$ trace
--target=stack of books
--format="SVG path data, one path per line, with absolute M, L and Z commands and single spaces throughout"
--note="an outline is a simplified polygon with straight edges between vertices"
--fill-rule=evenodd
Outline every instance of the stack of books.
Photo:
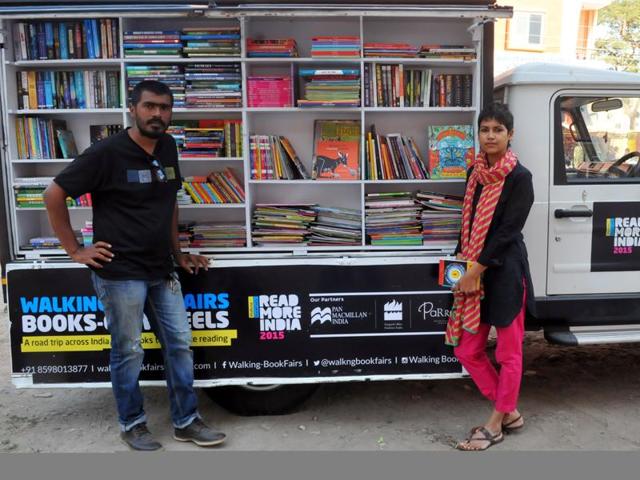
M 22 177 L 20 178 L 15 178 L 13 187 L 16 203 L 16 207 L 20 209 L 27 208 L 41 208 L 45 207 L 44 200 L 44 191 L 52 181 L 52 177 Z M 91 194 L 85 194 L 75 199 L 68 197 L 66 199 L 66 203 L 68 207 L 81 206 L 92 206 Z
M 238 158 L 242 156 L 242 121 L 238 119 L 205 119 L 201 120 L 182 120 L 169 126 L 166 132 L 173 136 L 179 151 L 180 159 L 202 159 L 216 157 Z
M 192 197 L 187 191 L 184 187 L 184 182 L 181 188 L 177 191 L 176 200 L 178 205 L 190 205 L 194 203 L 195 203 Z
M 370 193 L 365 196 L 365 224 L 366 234 L 371 245 L 376 246 L 418 246 L 423 244 L 423 237 L 421 229 L 421 208 L 414 200 L 410 192 L 394 192 L 390 193 Z
M 291 38 L 281 39 L 253 39 L 249 38 L 247 41 L 247 57 L 298 57 L 297 45 L 295 39 Z
M 372 124 L 371 131 L 367 133 L 365 141 L 366 179 L 373 180 L 416 179 L 428 179 L 429 175 L 426 167 L 420 155 L 416 144 L 413 138 L 397 134 L 391 134 L 386 136 L 377 134 Z
M 35 250 L 50 249 L 62 249 L 62 245 L 57 237 L 34 237 L 29 239 L 29 244 L 27 248 Z
M 293 106 L 293 99 L 292 76 L 270 75 L 267 76 L 252 76 L 247 79 L 248 103 L 248 107 L 289 107 Z
M 431 93 L 431 106 L 440 107 L 472 107 L 472 87 L 473 83 L 471 74 L 439 74 L 434 76 L 433 75 Z
M 45 207 L 43 195 L 47 186 L 22 184 L 24 185 L 14 185 L 14 191 L 16 203 L 16 208 L 20 209 L 29 208 L 41 208 Z
M 85 58 L 94 59 L 119 58 L 119 32 L 117 19 L 85 19 L 81 21 L 58 21 L 16 22 L 13 26 L 14 52 L 16 61 L 29 60 L 78 59 Z
M 449 244 L 457 242 L 461 227 L 463 196 L 447 195 L 431 192 L 418 192 L 416 195 L 417 201 L 424 207 L 421 215 L 423 236 L 423 245 L 448 243 Z
M 227 167 L 221 172 L 212 172 L 207 176 L 208 181 L 216 187 L 222 194 L 223 198 L 227 199 L 229 203 L 241 203 L 245 201 L 245 192 L 243 187 L 231 168 Z
M 90 193 L 86 193 L 75 199 L 67 197 L 66 201 L 68 206 L 85 207 L 92 207 L 92 199 Z
M 148 57 L 159 58 L 180 58 L 182 53 L 182 43 L 180 37 L 180 31 L 126 31 L 124 34 L 124 54 L 126 58 L 144 58 Z
M 360 72 L 358 68 L 353 69 L 349 68 L 337 69 L 309 69 L 305 68 L 299 70 L 299 75 L 305 79 L 304 90 L 304 98 L 297 101 L 299 107 L 356 107 L 360 106 Z
M 230 168 L 226 168 L 221 172 L 211 172 L 207 177 L 201 176 L 193 176 L 185 177 L 182 184 L 183 188 L 189 195 L 195 204 L 243 203 L 245 199 L 245 193 L 243 188 Z
M 44 207 L 43 192 L 52 181 L 52 177 L 23 177 L 14 179 L 14 191 L 17 208 L 40 208 Z
M 322 58 L 359 58 L 361 46 L 360 38 L 357 36 L 319 36 L 312 38 L 311 56 Z
M 432 79 L 432 72 L 430 69 L 420 68 L 405 68 L 404 73 L 405 90 L 404 95 L 404 106 L 411 107 L 428 107 L 429 105 Z
M 230 120 L 223 120 L 225 136 L 225 156 L 231 158 L 242 157 L 243 153 L 242 124 L 242 119 L 232 119 Z
M 467 61 L 476 59 L 476 52 L 473 47 L 462 45 L 429 45 L 425 44 L 420 47 L 419 56 L 425 58 L 456 60 L 463 60 Z
M 185 106 L 185 77 L 180 66 L 174 65 L 126 65 L 127 83 L 127 88 L 130 97 L 133 88 L 140 82 L 146 80 L 156 80 L 165 83 L 170 89 L 173 95 L 174 102 L 173 107 L 178 108 Z
M 60 139 L 64 137 L 64 133 L 59 139 L 57 132 L 68 132 L 65 121 L 24 116 L 26 117 L 16 117 L 16 140 L 18 153 L 18 157 L 22 159 L 41 159 L 72 158 L 64 156 L 61 150 Z
M 306 169 L 297 155 L 293 147 L 287 138 L 283 136 L 267 135 L 250 135 L 250 156 L 251 178 L 260 180 L 279 179 L 306 179 L 310 178 Z
M 184 159 L 188 159 L 208 157 L 222 157 L 225 155 L 224 150 L 224 127 L 207 127 L 201 128 L 195 127 L 188 127 L 184 129 L 184 140 L 179 152 L 180 158 Z
M 110 70 L 89 70 L 60 71 L 48 70 L 44 71 L 22 70 L 16 73 L 17 89 L 17 101 L 18 109 L 55 109 L 120 108 L 120 72 Z
M 210 57 L 217 56 L 221 57 L 232 56 L 240 56 L 241 52 L 240 33 L 240 27 L 232 26 L 230 27 L 196 27 L 183 29 L 180 38 L 184 43 L 183 52 L 187 57 Z
M 214 63 L 212 64 L 193 64 L 185 67 L 186 92 L 186 108 L 242 108 L 241 73 L 240 63 Z
M 179 244 L 181 249 L 186 249 L 190 247 L 193 234 L 193 228 L 196 224 L 196 222 L 188 222 L 184 223 L 178 223 L 178 238 Z
M 166 133 L 170 134 L 174 139 L 180 156 L 182 150 L 184 146 L 185 132 L 185 121 L 181 121 L 183 122 L 171 124 L 167 129 Z
M 376 57 L 380 58 L 389 57 L 411 58 L 417 56 L 419 50 L 418 48 L 407 43 L 394 43 L 392 42 L 388 43 L 366 42 L 364 45 L 364 57 Z
M 189 247 L 198 249 L 209 248 L 237 248 L 246 246 L 246 228 L 244 224 L 240 223 L 197 223 L 191 229 L 192 234 Z
M 311 235 L 308 241 L 308 246 L 356 246 L 361 245 L 362 238 L 361 221 L 361 211 L 352 209 L 333 207 L 314 206 L 313 209 L 316 213 L 316 219 L 310 226 Z
M 404 106 L 403 65 L 365 64 L 364 76 L 365 80 L 365 105 L 377 107 L 399 107 Z
M 317 218 L 312 204 L 257 204 L 254 212 L 252 224 L 252 237 L 254 245 L 265 246 L 283 244 L 287 245 L 296 244 L 305 245 L 309 236 L 311 223 Z
M 226 200 L 218 189 L 207 181 L 207 177 L 201 176 L 190 176 L 184 178 L 182 184 L 183 188 L 191 198 L 193 204 L 211 204 L 234 203 Z

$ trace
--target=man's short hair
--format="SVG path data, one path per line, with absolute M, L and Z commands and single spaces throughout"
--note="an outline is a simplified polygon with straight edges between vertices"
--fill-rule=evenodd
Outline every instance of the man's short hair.
M 145 80 L 138 83 L 133 89 L 130 96 L 130 104 L 134 106 L 138 104 L 144 91 L 148 91 L 157 95 L 168 95 L 171 100 L 171 105 L 173 105 L 173 95 L 169 87 L 164 83 L 159 81 L 153 80 Z

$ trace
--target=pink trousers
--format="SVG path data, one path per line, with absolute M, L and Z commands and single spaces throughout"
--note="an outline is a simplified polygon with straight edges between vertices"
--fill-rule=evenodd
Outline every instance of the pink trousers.
M 489 359 L 486 352 L 486 343 L 491 326 L 485 323 L 481 324 L 477 333 L 473 334 L 463 330 L 459 345 L 454 350 L 455 355 L 470 375 L 482 394 L 495 404 L 495 410 L 504 413 L 509 413 L 516 409 L 519 395 L 522 375 L 522 346 L 524 334 L 524 323 L 526 307 L 526 291 L 522 309 L 510 325 L 506 327 L 496 327 L 497 333 L 497 345 L 495 354 L 496 360 L 500 366 L 499 374 Z

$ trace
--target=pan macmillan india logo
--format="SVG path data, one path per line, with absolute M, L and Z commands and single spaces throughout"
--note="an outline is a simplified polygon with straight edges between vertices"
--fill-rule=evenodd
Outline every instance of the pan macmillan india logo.
M 605 235 L 608 237 L 613 237 L 613 246 L 614 254 L 631 254 L 633 251 L 633 247 L 640 247 L 640 217 L 610 217 L 605 220 Z

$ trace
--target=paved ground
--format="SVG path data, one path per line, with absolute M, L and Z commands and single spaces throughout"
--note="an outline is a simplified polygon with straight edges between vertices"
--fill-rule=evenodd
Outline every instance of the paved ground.
M 470 380 L 422 382 L 386 382 L 325 385 L 295 414 L 270 417 L 239 417 L 224 411 L 201 393 L 202 414 L 228 433 L 229 441 L 224 448 L 234 450 L 449 450 L 453 442 L 485 417 L 489 410 L 488 404 L 477 393 Z M 520 406 L 528 422 L 525 432 L 509 437 L 495 450 L 640 450 L 640 348 L 636 345 L 598 347 L 564 348 L 547 345 L 539 334 L 527 336 L 525 343 L 525 374 Z M 0 314 L 0 410 L 4 413 L 0 426 L 0 452 L 109 452 L 127 450 L 119 441 L 113 400 L 109 389 L 17 390 L 11 383 L 7 314 Z M 166 394 L 163 388 L 146 388 L 145 392 L 151 429 L 164 444 L 166 450 L 194 450 L 198 447 L 172 441 Z

